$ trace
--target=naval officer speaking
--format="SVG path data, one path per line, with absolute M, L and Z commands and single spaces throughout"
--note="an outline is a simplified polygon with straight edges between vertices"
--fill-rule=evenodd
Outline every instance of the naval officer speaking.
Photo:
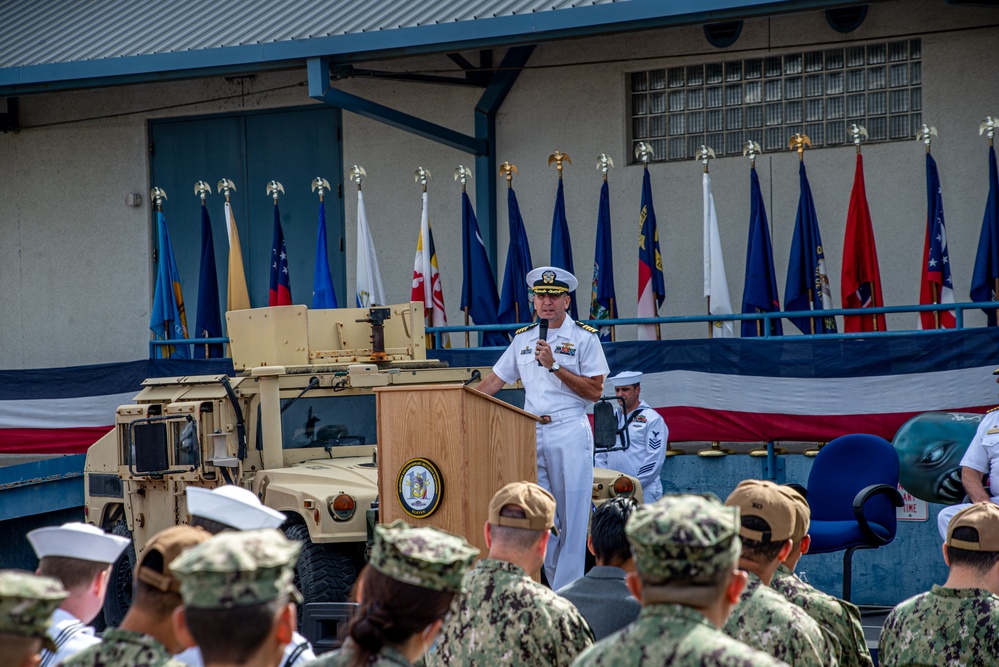
M 591 507 L 593 439 L 585 409 L 601 397 L 604 378 L 609 370 L 596 329 L 572 320 L 565 314 L 579 282 L 570 272 L 554 267 L 539 267 L 527 273 L 527 285 L 533 290 L 534 305 L 539 321 L 518 331 L 510 345 L 477 389 L 492 396 L 506 384 L 521 380 L 525 388 L 525 409 L 543 418 L 536 428 L 538 483 L 552 494 L 557 502 L 555 524 L 558 534 L 551 537 L 545 560 L 545 573 L 551 587 L 556 590 L 583 576 L 588 519 Z

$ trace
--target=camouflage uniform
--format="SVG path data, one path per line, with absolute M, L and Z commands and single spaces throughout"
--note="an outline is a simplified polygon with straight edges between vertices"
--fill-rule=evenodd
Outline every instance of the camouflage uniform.
M 76 654 L 62 663 L 63 667 L 183 667 L 183 663 L 173 659 L 171 655 L 159 641 L 148 635 L 115 628 L 107 631 L 103 634 L 103 641 Z
M 14 570 L 0 570 L 0 637 L 8 635 L 41 639 L 43 648 L 54 651 L 55 645 L 47 633 L 50 623 L 51 615 L 68 594 L 57 579 Z
M 726 508 L 715 499 L 686 495 L 666 495 L 655 504 L 636 508 L 625 528 L 643 584 L 643 609 L 635 622 L 603 640 L 581 654 L 572 665 L 582 667 L 619 667 L 673 665 L 677 667 L 767 667 L 785 665 L 772 657 L 726 636 L 702 612 L 687 606 L 666 602 L 648 602 L 657 594 L 668 600 L 673 582 L 680 586 L 714 583 L 723 570 L 734 571 L 741 550 L 738 508 Z
M 822 592 L 801 580 L 782 563 L 774 576 L 770 586 L 792 603 L 802 609 L 817 622 L 822 630 L 836 639 L 840 649 L 838 656 L 840 667 L 873 667 L 873 662 L 868 649 L 861 622 L 860 612 L 855 605 Z
M 757 575 L 748 572 L 748 581 L 739 601 L 733 610 L 723 629 L 725 633 L 734 638 L 780 659 L 795 667 L 837 667 L 838 644 L 833 647 L 816 622 L 800 608 L 792 604 L 775 591 L 764 585 Z
M 353 645 L 349 643 L 340 650 L 334 653 L 329 653 L 318 658 L 306 667 L 348 667 L 353 664 L 354 654 Z M 401 653 L 387 646 L 382 648 L 378 655 L 366 663 L 366 667 L 393 667 L 397 666 L 411 667 L 411 664 Z
M 461 599 L 452 606 L 452 617 L 445 625 L 436 648 L 424 656 L 427 667 L 443 665 L 461 665 L 466 667 L 497 665 L 569 665 L 575 656 L 593 643 L 593 635 L 588 625 L 573 605 L 550 590 L 532 580 L 522 568 L 509 562 L 484 558 L 464 576 Z
M 886 667 L 916 665 L 932 665 L 944 667 L 958 667 L 994 664 L 999 654 L 999 597 L 983 589 L 953 589 L 935 585 L 930 591 L 911 598 L 899 604 L 889 615 L 881 633 L 879 644 L 879 663 Z

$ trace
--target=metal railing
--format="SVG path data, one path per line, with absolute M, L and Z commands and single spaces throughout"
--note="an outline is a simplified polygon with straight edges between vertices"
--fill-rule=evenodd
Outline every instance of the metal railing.
M 904 333 L 932 334 L 945 332 L 949 329 L 921 330 L 915 327 L 873 332 L 805 334 L 792 333 L 782 336 L 771 334 L 773 320 L 806 318 L 813 319 L 851 315 L 872 316 L 879 314 L 889 314 L 955 311 L 956 329 L 964 329 L 965 311 L 973 310 L 999 310 L 999 301 L 986 302 L 967 302 L 948 304 L 891 306 L 860 308 L 758 313 L 751 314 L 664 316 L 653 318 L 623 318 L 600 320 L 580 320 L 595 327 L 646 325 L 662 325 L 722 322 L 762 321 L 762 334 L 753 338 L 765 340 L 782 337 L 792 337 L 796 339 L 818 339 L 888 337 Z M 448 334 L 499 331 L 511 333 L 529 323 L 478 325 L 457 325 L 442 327 L 427 327 L 426 333 L 433 336 L 434 347 L 440 346 L 440 334 Z M 154 358 L 157 347 L 187 345 L 193 351 L 194 345 L 226 344 L 230 341 L 226 336 L 216 338 L 149 340 L 150 358 Z

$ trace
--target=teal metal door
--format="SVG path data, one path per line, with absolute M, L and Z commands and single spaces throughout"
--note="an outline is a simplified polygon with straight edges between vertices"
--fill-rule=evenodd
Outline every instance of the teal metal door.
M 339 108 L 317 107 L 206 117 L 150 121 L 151 185 L 165 189 L 169 198 L 163 206 L 182 283 L 189 330 L 193 330 L 197 307 L 201 245 L 201 204 L 193 189 L 198 179 L 208 182 L 213 190 L 206 203 L 211 219 L 222 309 L 226 308 L 228 245 L 224 214 L 224 196 L 217 191 L 217 182 L 224 177 L 233 180 L 237 189 L 230 197 L 239 235 L 251 302 L 254 307 L 267 306 L 273 234 L 273 199 L 265 192 L 268 181 L 277 180 L 285 190 L 278 203 L 288 253 L 292 297 L 295 304 L 311 305 L 316 249 L 319 200 L 311 190 L 311 181 L 318 176 L 328 179 L 332 188 L 325 198 L 329 262 L 339 305 L 352 305 L 345 292 L 344 214 L 342 192 L 341 116 Z

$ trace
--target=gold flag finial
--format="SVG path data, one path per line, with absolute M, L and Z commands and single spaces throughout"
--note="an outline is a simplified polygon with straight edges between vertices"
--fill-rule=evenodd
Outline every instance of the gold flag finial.
M 915 136 L 917 140 L 923 142 L 927 153 L 931 152 L 932 137 L 939 137 L 936 127 L 923 124 L 919 130 L 917 131 Z
M 603 153 L 598 156 L 596 164 L 596 168 L 602 172 L 604 181 L 606 182 L 609 169 L 614 167 L 614 163 L 611 157 L 605 153 Z
M 548 157 L 548 167 L 555 163 L 557 168 L 558 178 L 561 179 L 562 177 L 563 161 L 571 165 L 571 160 L 569 155 L 558 150 L 557 150 Z
M 809 137 L 802 133 L 795 133 L 790 139 L 789 146 L 790 150 L 796 150 L 799 156 L 799 160 L 803 162 L 803 158 L 805 147 L 811 148 L 811 143 Z
M 356 164 L 349 169 L 349 180 L 357 183 L 358 190 L 361 190 L 362 177 L 366 177 L 366 172 L 364 168 Z
M 716 155 L 712 148 L 702 144 L 698 150 L 697 157 L 702 161 L 704 174 L 709 172 L 708 163 L 709 159 L 715 159 Z
M 465 191 L 467 179 L 473 175 L 471 169 L 460 164 L 454 171 L 454 177 L 456 181 L 460 180 L 463 192 Z
M 324 197 L 325 191 L 331 189 L 329 182 L 324 178 L 318 176 L 311 181 L 311 190 L 315 193 L 318 189 L 318 194 L 321 202 L 324 201 Z
M 271 180 L 266 187 L 266 191 L 267 195 L 272 196 L 276 206 L 279 198 L 279 193 L 284 194 L 284 189 L 282 184 L 275 180 Z
M 636 144 L 634 151 L 635 157 L 647 167 L 648 163 L 655 154 L 651 144 L 641 141 Z
M 236 191 L 237 189 L 233 181 L 227 178 L 223 178 L 217 183 L 217 187 L 218 191 L 223 193 L 228 203 L 230 196 L 230 191 Z
M 195 183 L 194 188 L 194 192 L 196 196 L 199 196 L 203 205 L 205 202 L 207 194 L 211 194 L 212 191 L 209 184 L 204 181 L 200 180 Z
M 505 176 L 508 184 L 508 188 L 512 188 L 512 183 L 513 175 L 515 174 L 520 175 L 516 165 L 506 161 L 499 166 L 499 173 L 501 176 Z
M 858 155 L 861 151 L 860 145 L 862 140 L 866 140 L 869 136 L 866 127 L 853 123 L 848 130 L 848 136 L 850 136 L 856 148 Z
M 157 187 L 153 187 L 150 191 L 150 196 L 155 204 L 156 210 L 161 210 L 161 206 L 163 201 L 167 199 L 167 195 L 165 191 L 161 188 Z
M 763 152 L 759 143 L 750 139 L 744 146 L 743 151 L 743 155 L 749 157 L 752 166 L 755 166 L 755 160 L 757 156 Z

